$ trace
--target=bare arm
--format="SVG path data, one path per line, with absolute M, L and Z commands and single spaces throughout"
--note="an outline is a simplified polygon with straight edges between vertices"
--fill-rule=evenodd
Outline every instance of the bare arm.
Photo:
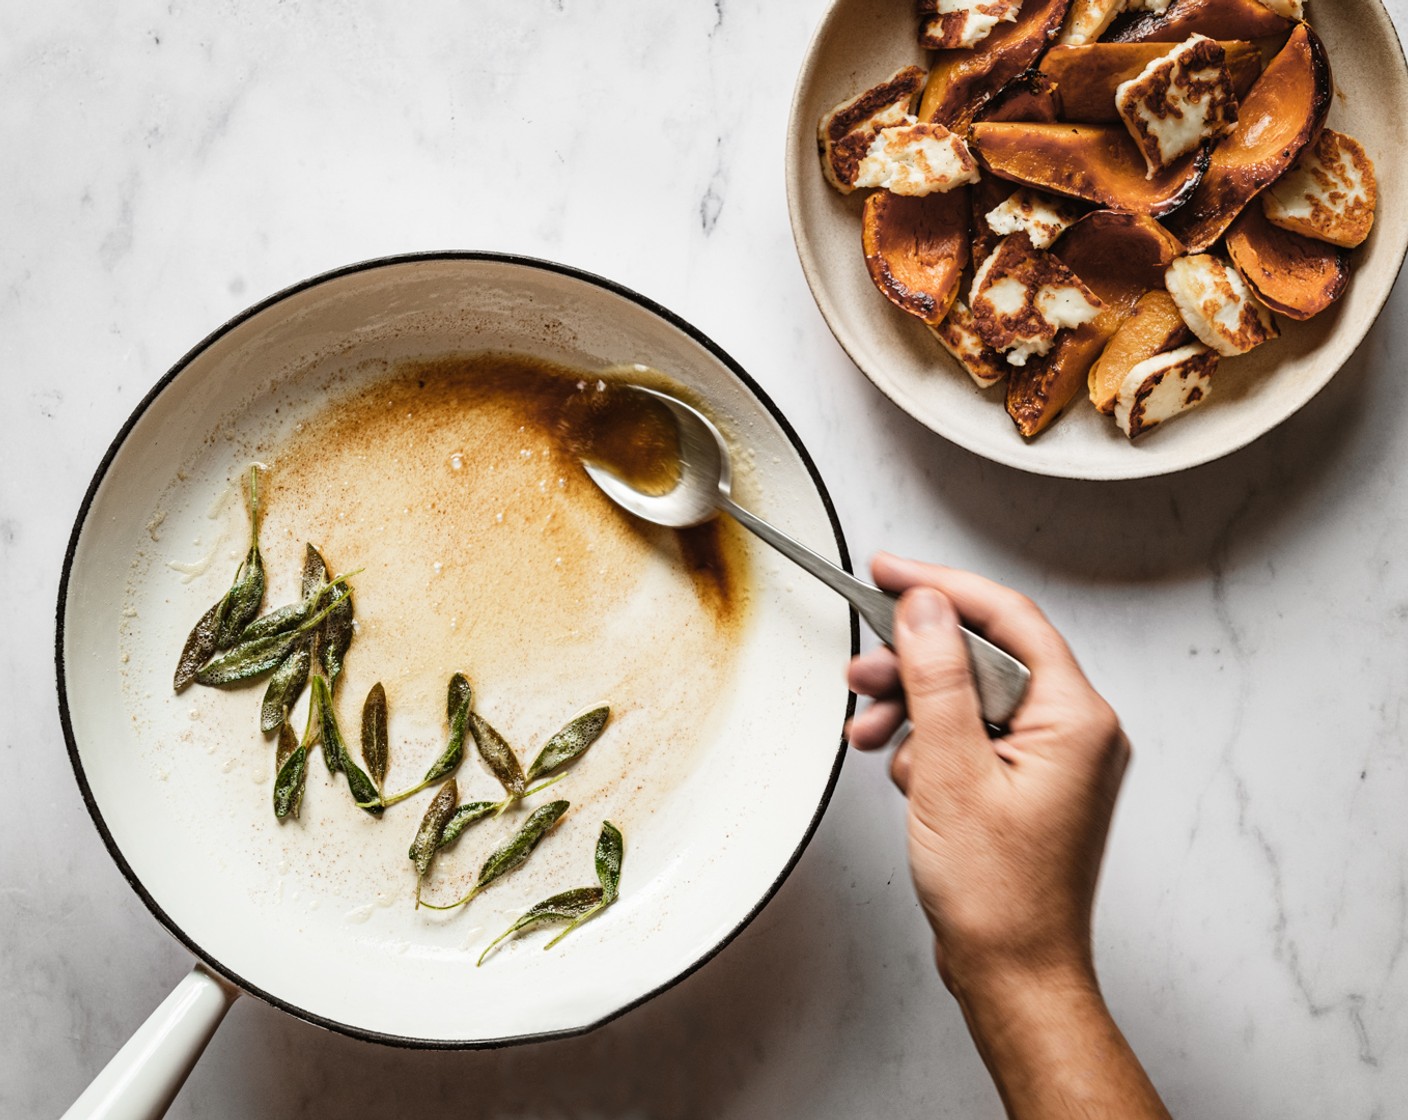
M 1099 990 L 1091 951 L 1091 910 L 1111 814 L 1130 751 L 1114 713 L 1087 682 L 1065 643 L 1035 605 L 1017 593 L 968 573 L 880 555 L 872 566 L 879 584 L 904 593 L 897 618 L 895 650 L 874 650 L 851 663 L 851 686 L 877 701 L 851 723 L 851 742 L 862 751 L 887 743 L 907 715 L 914 727 L 892 760 L 892 776 L 909 801 L 909 855 L 917 892 L 933 930 L 938 971 L 957 1001 L 1012 1120 L 1168 1118 L 1169 1114 L 1108 1011 Z M 981 722 L 958 624 L 959 616 L 1032 668 L 1031 690 L 1004 737 L 990 740 Z

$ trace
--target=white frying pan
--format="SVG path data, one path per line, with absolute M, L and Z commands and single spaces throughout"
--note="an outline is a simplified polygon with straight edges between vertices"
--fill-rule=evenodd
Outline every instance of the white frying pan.
M 550 263 L 489 254 L 456 253 L 382 259 L 327 274 L 276 295 L 217 330 L 165 375 L 118 433 L 84 497 L 67 554 L 58 603 L 57 664 L 61 717 L 79 788 L 114 860 L 157 919 L 199 958 L 195 968 L 75 1105 L 69 1116 L 150 1117 L 164 1111 L 233 999 L 245 991 L 309 1022 L 368 1040 L 430 1049 L 484 1047 L 570 1035 L 601 1025 L 679 980 L 719 951 L 767 902 L 800 856 L 831 793 L 841 761 L 841 725 L 852 709 L 841 670 L 858 643 L 853 615 L 827 589 L 763 550 L 746 545 L 751 603 L 745 622 L 697 671 L 675 673 L 675 686 L 624 699 L 614 747 L 606 736 L 557 789 L 579 802 L 530 863 L 460 913 L 413 911 L 405 850 L 425 803 L 410 801 L 377 821 L 358 812 L 314 758 L 303 819 L 278 827 L 269 811 L 271 750 L 255 727 L 260 690 L 171 692 L 170 676 L 186 630 L 227 585 L 242 547 L 243 514 L 229 484 L 251 459 L 272 457 L 269 525 L 277 525 L 279 446 L 399 360 L 482 350 L 511 351 L 587 369 L 637 361 L 664 370 L 704 401 L 751 467 L 738 487 L 757 512 L 844 565 L 847 551 L 821 478 L 794 431 L 752 380 L 713 343 L 665 309 L 612 283 Z M 590 841 L 605 814 L 623 819 L 628 851 L 617 905 L 546 953 L 544 935 L 511 941 L 479 969 L 477 953 L 515 914 L 547 892 L 591 882 Z M 618 655 L 667 662 L 689 643 L 692 628 L 651 626 L 676 599 L 634 610 L 628 634 L 617 616 L 602 618 L 593 655 L 571 657 L 588 682 Z M 408 674 L 391 682 L 393 750 L 415 755 L 392 774 L 409 775 L 443 725 Z M 524 738 L 570 701 L 556 692 L 540 705 L 532 683 L 503 679 L 479 700 Z M 348 731 L 376 667 L 358 667 L 355 640 L 339 705 Z M 471 877 L 492 837 L 485 831 L 443 868 L 442 895 Z M 263 549 L 274 580 L 303 544 L 269 527 Z M 490 793 L 491 781 L 471 754 L 460 769 L 462 799 Z M 375 564 L 358 583 L 359 617 L 378 624 Z M 649 731 L 689 723 L 696 744 L 675 754 Z M 654 559 L 653 594 L 671 596 L 670 558 Z M 523 632 L 522 645 L 552 648 L 553 636 Z M 635 781 L 646 791 L 630 801 L 619 790 Z M 474 660 L 474 642 L 449 657 Z M 610 774 L 631 757 L 630 774 Z

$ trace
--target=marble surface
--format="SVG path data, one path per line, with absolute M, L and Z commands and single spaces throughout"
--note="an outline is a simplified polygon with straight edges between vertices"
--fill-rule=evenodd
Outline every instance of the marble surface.
M 1239 455 L 1174 478 L 1116 486 L 1037 479 L 975 459 L 906 420 L 849 365 L 815 311 L 792 250 L 782 185 L 782 147 L 792 80 L 823 4 L 738 0 L 365 3 L 57 0 L 0 6 L 0 214 L 0 360 L 8 414 L 0 486 L 0 689 L 8 797 L 0 823 L 0 1116 L 57 1116 L 191 964 L 117 874 L 83 808 L 63 749 L 53 688 L 52 621 L 62 551 L 81 495 L 110 437 L 157 377 L 206 332 L 267 292 L 333 266 L 385 253 L 449 247 L 518 250 L 598 271 L 657 298 L 708 332 L 750 370 L 789 416 L 821 465 L 856 555 L 884 547 L 975 568 L 1030 592 L 1044 604 L 1124 718 L 1137 752 L 1115 822 L 1098 911 L 1098 955 L 1110 1003 L 1177 1116 L 1391 1117 L 1408 1115 L 1408 655 L 1408 383 L 1392 353 L 1405 342 L 1403 286 L 1355 360 L 1304 412 Z M 170 1113 L 177 1117 L 465 1114 L 492 1117 L 996 1116 L 1000 1109 L 957 1013 L 935 976 L 904 863 L 900 805 L 879 759 L 851 758 L 815 841 L 776 899 L 727 951 L 679 986 L 606 1028 L 576 1040 L 489 1053 L 437 1054 L 383 1048 L 314 1029 L 253 1000 L 239 1001 Z M 1403 28 L 1408 0 L 1388 0 Z

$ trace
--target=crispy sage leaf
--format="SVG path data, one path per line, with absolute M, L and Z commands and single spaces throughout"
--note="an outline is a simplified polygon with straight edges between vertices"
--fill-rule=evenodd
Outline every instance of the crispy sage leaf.
M 457 768 L 463 756 L 463 745 L 467 722 L 470 718 L 473 693 L 470 683 L 464 674 L 456 673 L 450 680 L 447 691 L 447 713 L 450 729 L 449 739 L 445 750 L 428 771 L 423 781 L 427 784 L 451 773 Z
M 556 800 L 534 811 L 515 835 L 490 854 L 482 866 L 474 890 L 480 890 L 525 862 L 546 834 L 560 819 L 571 804 L 564 800 Z
M 604 703 L 583 711 L 572 719 L 546 742 L 530 766 L 525 779 L 531 783 L 539 777 L 550 773 L 571 761 L 587 750 L 601 734 L 610 717 L 610 707 Z
M 297 818 L 300 811 L 306 779 L 307 748 L 298 743 L 279 764 L 274 785 L 273 801 L 276 818 L 282 819 L 290 815 Z M 291 739 L 294 733 L 285 726 Z
M 329 594 L 333 605 L 319 633 L 319 659 L 330 686 L 334 685 L 343 668 L 345 656 L 353 637 L 354 631 L 353 623 L 354 613 L 351 595 L 344 586 L 334 583 Z
M 447 910 L 466 904 L 485 888 L 526 861 L 546 834 L 569 808 L 569 801 L 558 800 L 535 810 L 516 833 L 492 852 L 482 866 L 474 887 L 460 899 L 447 905 L 422 904 L 434 909 Z
M 287 633 L 297 629 L 308 617 L 313 610 L 316 597 L 310 597 L 299 602 L 283 606 L 250 622 L 240 634 L 240 643 L 258 638 Z
M 472 825 L 495 814 L 499 807 L 499 802 L 473 802 L 457 806 L 447 821 L 438 843 L 439 848 L 449 847 L 457 841 L 462 833 Z
M 513 799 L 522 797 L 526 788 L 526 779 L 520 763 L 512 748 L 503 737 L 476 712 L 470 711 L 469 716 L 469 726 L 481 757 L 491 772 Z
M 380 681 L 371 688 L 363 707 L 361 731 L 361 752 L 368 774 L 379 790 L 383 785 L 389 762 L 388 719 L 388 708 L 385 690 Z
M 624 851 L 624 842 L 622 834 L 618 828 L 609 821 L 603 821 L 596 848 L 595 861 L 596 872 L 604 893 L 603 904 L 610 904 L 618 897 L 620 876 Z
M 583 887 L 562 892 L 532 906 L 484 950 L 477 962 L 479 966 L 500 943 L 527 928 L 536 925 L 551 922 L 571 921 L 585 916 L 602 906 L 604 893 L 600 887 Z
M 472 688 L 467 678 L 461 673 L 457 673 L 451 678 L 447 692 L 447 714 L 450 726 L 450 733 L 446 748 L 430 768 L 423 779 L 415 785 L 383 799 L 384 807 L 396 804 L 454 772 L 461 762 L 464 751 L 463 745 L 473 697 Z
M 599 905 L 573 919 L 567 927 L 548 942 L 544 949 L 550 949 L 581 924 L 616 901 L 619 891 L 619 882 L 624 851 L 624 843 L 622 833 L 610 821 L 603 821 L 595 853 L 595 865 L 598 878 L 601 885 L 602 897 Z
M 261 730 L 267 734 L 284 725 L 288 711 L 297 700 L 307 683 L 311 659 L 307 644 L 293 650 L 275 670 L 269 681 L 261 707 Z
M 238 642 L 243 630 L 257 615 L 262 602 L 266 584 L 265 573 L 258 543 L 259 521 L 258 468 L 253 467 L 250 472 L 249 487 L 249 511 L 251 527 L 251 540 L 245 559 L 237 571 L 234 581 L 226 597 L 217 635 L 217 647 L 224 650 Z
M 221 616 L 226 600 L 222 598 L 208 609 L 191 631 L 182 650 L 174 676 L 173 683 L 174 690 L 179 692 L 197 677 L 198 670 L 217 652 L 217 637 Z
M 410 847 L 408 855 L 415 865 L 417 874 L 416 896 L 416 906 L 419 907 L 422 884 L 437 851 L 447 822 L 454 810 L 458 798 L 457 783 L 452 779 L 443 785 L 429 805 Z
M 305 600 L 314 596 L 326 586 L 330 578 L 328 568 L 320 553 L 311 543 L 306 543 L 305 560 L 302 572 L 301 592 Z
M 329 683 L 321 676 L 313 676 L 313 688 L 319 707 L 322 748 L 330 771 L 341 770 L 346 774 L 350 790 L 359 807 L 378 816 L 384 808 L 380 794 L 373 782 L 351 757 L 337 721 Z
M 333 606 L 327 606 L 304 622 L 298 629 L 288 633 L 259 638 L 239 644 L 210 660 L 196 673 L 195 680 L 201 684 L 221 686 L 238 683 L 256 678 L 272 670 L 282 662 L 299 642 L 305 640 L 308 633 L 321 623 Z

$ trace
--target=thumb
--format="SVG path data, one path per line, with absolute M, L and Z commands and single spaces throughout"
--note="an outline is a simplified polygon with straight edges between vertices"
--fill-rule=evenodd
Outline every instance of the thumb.
M 903 595 L 896 615 L 895 644 L 908 710 L 918 742 L 924 747 L 940 748 L 949 763 L 973 768 L 994 757 L 981 719 L 979 702 L 966 644 L 959 629 L 957 613 L 947 597 L 929 587 L 914 587 Z

